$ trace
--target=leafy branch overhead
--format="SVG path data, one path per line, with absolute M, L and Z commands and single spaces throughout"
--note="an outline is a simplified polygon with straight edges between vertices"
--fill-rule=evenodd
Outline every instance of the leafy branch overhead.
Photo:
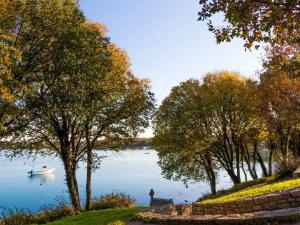
M 200 4 L 201 8 L 199 14 L 199 21 L 207 21 L 208 26 L 210 31 L 214 33 L 218 43 L 225 41 L 231 41 L 234 37 L 242 38 L 245 42 L 245 47 L 250 48 L 254 45 L 258 47 L 258 42 L 277 43 L 300 43 L 300 4 L 298 0 L 292 0 L 288 1 L 282 0 L 206 0 L 200 0 Z M 214 22 L 214 16 L 219 17 L 223 17 L 223 26 Z

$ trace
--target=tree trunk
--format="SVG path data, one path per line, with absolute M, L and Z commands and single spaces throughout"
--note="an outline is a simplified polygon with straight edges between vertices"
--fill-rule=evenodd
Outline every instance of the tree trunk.
M 216 194 L 216 179 L 215 174 L 213 170 L 211 170 L 210 175 L 211 173 L 210 178 L 210 184 L 211 192 L 212 194 Z
M 230 170 L 226 170 L 229 176 L 234 184 L 234 185 L 242 183 L 241 182 L 241 181 L 235 173 L 234 169 Z
M 66 179 L 72 205 L 75 211 L 78 212 L 81 210 L 79 195 L 78 187 L 77 182 L 76 176 L 76 172 L 71 166 L 69 162 L 64 162 L 65 169 L 66 175 Z
M 258 151 L 257 150 L 258 161 L 262 169 L 262 170 L 264 177 L 268 177 L 269 175 L 269 174 L 265 165 L 262 157 Z
M 269 163 L 269 176 L 272 176 L 273 174 L 273 156 L 275 148 L 274 147 L 272 143 L 270 148 Z
M 251 157 L 248 149 L 246 145 L 245 146 L 244 148 L 243 146 L 242 162 L 244 158 L 245 161 L 247 166 L 247 167 L 252 178 L 252 179 L 256 179 L 257 177 L 257 175 L 255 165 L 255 159 L 253 159 L 252 158 L 254 166 L 253 164 L 251 167 Z M 242 168 L 245 175 L 245 178 L 248 176 L 246 175 L 244 167 Z
M 204 156 L 204 161 L 203 159 L 204 165 L 204 167 L 210 184 L 211 192 L 212 194 L 216 194 L 216 177 L 211 156 L 209 153 L 206 153 Z
M 290 128 L 289 128 L 287 133 L 285 143 L 284 158 L 284 162 L 286 169 L 288 166 L 288 159 L 289 151 L 290 145 L 289 147 L 290 143 Z
M 238 147 L 236 147 L 236 165 L 237 175 L 237 179 L 240 183 L 241 181 L 241 175 L 240 160 L 240 152 Z
M 89 148 L 87 152 L 87 167 L 86 184 L 86 210 L 90 210 L 91 206 L 91 185 L 92 169 L 92 149 Z
M 248 181 L 248 177 L 244 167 L 244 164 L 243 159 L 241 164 L 242 164 L 242 170 L 244 174 L 244 177 L 245 177 L 245 181 Z M 251 172 L 251 170 L 249 170 Z M 253 176 L 251 175 L 253 177 Z M 251 173 L 252 174 L 252 173 Z
M 256 158 L 258 151 L 258 145 L 257 141 L 254 141 L 253 146 L 253 157 L 252 161 L 253 159 L 252 170 L 254 175 L 254 179 L 257 179 L 258 177 L 256 169 L 256 162 L 257 156 Z

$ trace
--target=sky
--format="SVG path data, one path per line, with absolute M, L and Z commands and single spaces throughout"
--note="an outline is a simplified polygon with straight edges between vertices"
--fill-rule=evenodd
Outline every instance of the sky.
M 256 50 L 249 51 L 245 51 L 242 40 L 237 39 L 229 43 L 217 44 L 212 33 L 209 32 L 205 22 L 197 21 L 200 6 L 197 0 L 80 0 L 80 6 L 86 16 L 90 21 L 104 24 L 108 30 L 108 35 L 112 42 L 116 43 L 119 47 L 127 51 L 131 62 L 131 69 L 135 75 L 141 78 L 147 78 L 151 80 L 152 88 L 158 105 L 170 92 L 171 88 L 181 82 L 191 78 L 195 78 L 199 79 L 208 72 L 214 72 L 223 70 L 227 70 L 237 72 L 244 76 L 256 78 L 256 73 L 261 67 L 261 58 L 262 53 Z M 152 135 L 152 130 L 148 129 L 142 136 L 148 137 Z M 222 23 L 221 16 L 216 22 Z

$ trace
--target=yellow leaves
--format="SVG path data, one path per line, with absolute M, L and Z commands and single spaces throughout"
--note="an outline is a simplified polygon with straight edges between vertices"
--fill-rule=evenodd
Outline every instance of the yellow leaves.
M 129 59 L 127 54 L 126 51 L 123 50 L 119 48 L 114 44 L 110 44 L 108 49 L 111 55 L 112 60 L 112 64 L 113 70 L 116 70 L 124 72 L 128 70 L 129 66 Z
M 227 71 L 221 71 L 223 72 L 213 73 L 209 73 L 203 78 L 204 82 L 205 83 L 209 84 L 214 83 L 222 83 L 226 82 L 235 83 L 245 83 L 246 81 L 246 79 L 241 77 L 238 73 L 231 72 Z
M 108 31 L 107 27 L 104 25 L 99 23 L 95 23 L 87 22 L 85 23 L 88 28 L 92 29 L 97 31 L 104 37 Z
M 12 101 L 13 97 L 13 94 L 12 94 L 10 89 L 13 84 L 14 80 L 13 79 L 13 75 L 11 69 L 12 66 L 15 61 L 19 61 L 21 58 L 21 54 L 16 47 L 10 44 L 11 40 L 11 36 L 6 34 L 3 34 L 0 29 L 0 98 L 8 101 Z
M 22 6 L 24 5 L 24 1 L 20 0 L 0 0 L 0 29 L 7 31 L 13 28 L 14 27 L 16 18 L 18 14 L 19 14 L 23 7 Z

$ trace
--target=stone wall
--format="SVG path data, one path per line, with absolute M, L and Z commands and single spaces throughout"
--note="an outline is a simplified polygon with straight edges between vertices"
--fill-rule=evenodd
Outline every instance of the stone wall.
M 223 215 L 232 214 L 249 213 L 261 211 L 266 210 L 270 210 L 300 207 L 300 187 L 292 190 L 280 192 L 272 193 L 265 195 L 257 197 L 242 200 L 223 203 L 207 204 L 197 203 L 193 203 L 191 213 L 193 215 L 210 215 L 219 214 Z
M 151 209 L 150 211 L 157 214 L 173 216 L 190 216 L 192 213 L 192 205 L 190 204 L 182 204 L 180 205 L 171 205 L 164 207 Z M 145 210 L 148 211 L 150 210 Z

